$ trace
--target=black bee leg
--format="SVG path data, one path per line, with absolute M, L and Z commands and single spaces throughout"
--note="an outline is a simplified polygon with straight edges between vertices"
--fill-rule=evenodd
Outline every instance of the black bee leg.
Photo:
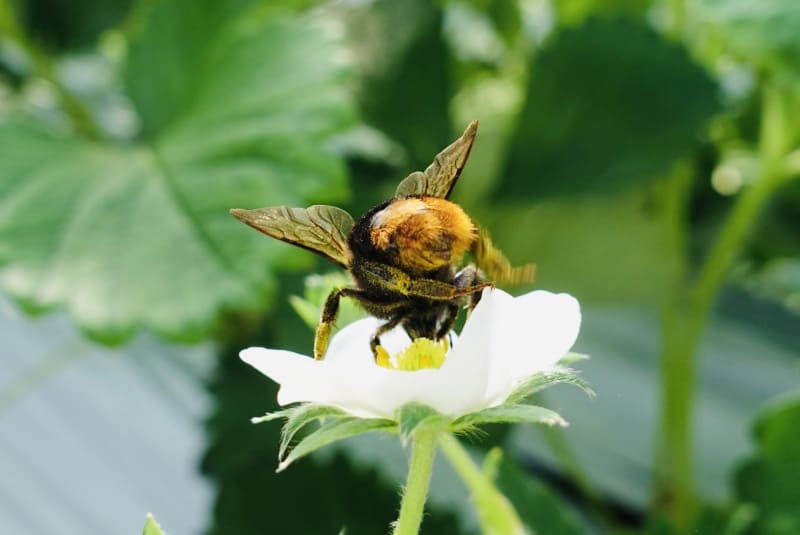
M 320 322 L 316 330 L 314 342 L 314 358 L 318 360 L 322 360 L 328 344 L 333 325 L 337 317 L 340 299 L 342 297 L 353 297 L 358 298 L 363 293 L 359 290 L 351 288 L 344 288 L 335 290 L 329 294 L 324 304 Z
M 376 360 L 379 358 L 379 351 L 382 349 L 380 345 L 380 336 L 396 327 L 405 317 L 399 315 L 392 318 L 377 329 L 370 340 L 370 347 Z
M 444 337 L 448 335 L 454 324 L 457 318 L 459 307 L 455 304 L 450 304 L 447 308 L 446 315 L 442 323 L 439 327 L 435 335 L 436 340 L 440 340 Z

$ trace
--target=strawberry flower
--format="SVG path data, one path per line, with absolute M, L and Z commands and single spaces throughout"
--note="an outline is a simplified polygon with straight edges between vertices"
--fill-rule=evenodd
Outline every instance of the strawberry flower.
M 490 526 L 492 519 L 504 518 L 507 525 L 521 525 L 511 505 L 478 470 L 469 466 L 469 458 L 453 435 L 484 423 L 521 422 L 567 425 L 555 411 L 529 404 L 530 395 L 552 384 L 562 382 L 576 384 L 591 394 L 587 386 L 567 365 L 584 357 L 569 352 L 577 337 L 581 321 L 580 306 L 571 295 L 536 291 L 515 298 L 498 289 L 486 289 L 458 337 L 454 332 L 439 343 L 423 338 L 412 341 L 400 327 L 383 335 L 377 360 L 367 342 L 380 323 L 375 317 L 358 320 L 346 326 L 333 337 L 323 360 L 284 350 L 253 347 L 241 351 L 240 358 L 279 384 L 278 404 L 289 407 L 252 420 L 256 423 L 281 418 L 286 419 L 279 451 L 279 472 L 296 460 L 325 445 L 358 434 L 379 430 L 399 434 L 403 441 L 412 441 L 410 468 L 394 535 L 417 534 L 437 444 L 474 492 L 480 518 Z M 297 433 L 312 421 L 321 424 L 289 448 Z
M 289 351 L 260 348 L 248 348 L 241 352 L 241 358 L 279 384 L 278 402 L 282 405 L 305 402 L 335 407 L 353 416 L 393 419 L 400 408 L 409 403 L 423 404 L 452 419 L 471 413 L 503 404 L 515 390 L 535 375 L 555 372 L 559 361 L 567 354 L 577 338 L 581 319 L 579 304 L 571 295 L 537 291 L 515 298 L 500 290 L 487 288 L 458 338 L 454 335 L 440 345 L 422 338 L 412 343 L 402 329 L 398 328 L 383 336 L 382 343 L 390 358 L 376 363 L 367 341 L 380 323 L 376 318 L 361 319 L 345 327 L 333 337 L 324 360 L 317 360 Z

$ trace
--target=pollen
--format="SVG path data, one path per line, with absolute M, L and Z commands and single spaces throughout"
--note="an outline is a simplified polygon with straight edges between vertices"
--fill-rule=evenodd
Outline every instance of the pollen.
M 442 342 L 437 342 L 424 337 L 415 339 L 407 348 L 390 358 L 384 347 L 378 346 L 376 363 L 380 366 L 389 369 L 404 371 L 414 371 L 422 369 L 437 369 L 441 367 L 444 362 L 449 346 L 445 338 Z

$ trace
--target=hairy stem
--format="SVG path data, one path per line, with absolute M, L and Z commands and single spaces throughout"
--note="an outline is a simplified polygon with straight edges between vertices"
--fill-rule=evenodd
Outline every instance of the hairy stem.
M 436 449 L 437 431 L 419 430 L 412 440 L 412 448 L 406 485 L 404 489 L 399 516 L 393 532 L 394 535 L 416 535 L 419 531 L 422 520 Z

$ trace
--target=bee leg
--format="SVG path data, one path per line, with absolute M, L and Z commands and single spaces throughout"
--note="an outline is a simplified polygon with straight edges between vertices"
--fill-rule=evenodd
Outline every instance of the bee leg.
M 376 361 L 380 361 L 382 359 L 388 360 L 389 355 L 386 351 L 380 344 L 380 336 L 396 327 L 405 317 L 399 315 L 392 318 L 377 329 L 370 339 L 370 347 L 374 356 Z
M 365 262 L 361 267 L 365 275 L 367 275 L 371 283 L 382 287 L 389 291 L 399 293 L 406 296 L 419 297 L 431 300 L 444 301 L 471 295 L 493 284 L 486 282 L 481 282 L 469 285 L 462 288 L 455 285 L 439 280 L 423 278 L 413 278 L 402 270 L 393 266 L 376 262 Z
M 455 304 L 449 304 L 447 308 L 446 315 L 442 323 L 437 331 L 435 335 L 437 341 L 443 338 L 449 333 L 453 326 L 457 318 L 459 307 Z
M 314 358 L 317 360 L 322 360 L 328 344 L 333 325 L 337 317 L 340 299 L 342 297 L 361 297 L 361 291 L 351 288 L 343 288 L 332 291 L 328 296 L 324 304 L 321 319 L 315 333 L 314 346 Z

